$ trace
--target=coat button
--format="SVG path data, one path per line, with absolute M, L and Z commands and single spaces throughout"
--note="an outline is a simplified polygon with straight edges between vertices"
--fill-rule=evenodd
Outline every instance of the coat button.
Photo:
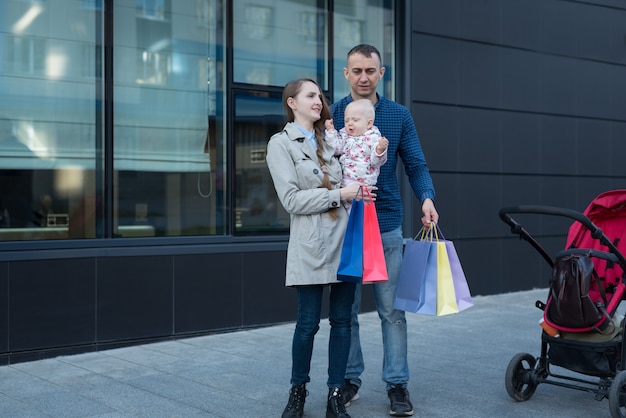
M 316 176 L 319 172 L 319 170 L 318 169 L 314 169 L 313 172 Z
M 334 207 L 337 207 L 338 206 L 337 202 L 333 201 L 331 205 Z

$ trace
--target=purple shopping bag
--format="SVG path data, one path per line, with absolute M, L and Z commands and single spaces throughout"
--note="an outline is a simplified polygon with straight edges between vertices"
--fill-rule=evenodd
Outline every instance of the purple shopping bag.
M 458 308 L 459 312 L 473 306 L 473 303 L 467 281 L 455 248 L 453 242 L 446 240 L 446 247 L 452 275 Z

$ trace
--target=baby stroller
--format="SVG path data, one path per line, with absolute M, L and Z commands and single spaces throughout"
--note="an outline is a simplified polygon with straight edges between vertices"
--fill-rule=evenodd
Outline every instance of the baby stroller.
M 526 401 L 533 395 L 538 385 L 543 383 L 595 393 L 595 399 L 599 401 L 608 398 L 611 417 L 626 417 L 626 336 L 623 319 L 617 310 L 626 293 L 626 260 L 622 252 L 626 253 L 626 190 L 614 190 L 602 194 L 592 201 L 583 213 L 567 209 L 544 206 L 528 205 L 502 208 L 499 212 L 500 219 L 511 227 L 511 231 L 532 245 L 552 268 L 552 277 L 547 302 L 537 301 L 535 305 L 543 311 L 543 329 L 541 337 L 541 355 L 537 358 L 527 353 L 519 353 L 512 358 L 506 370 L 505 382 L 507 393 L 516 401 Z M 518 223 L 512 218 L 510 214 L 535 214 L 567 217 L 575 221 L 569 228 L 565 249 L 558 252 L 553 260 L 535 239 Z M 566 375 L 553 373 L 551 369 L 553 365 L 572 371 Z

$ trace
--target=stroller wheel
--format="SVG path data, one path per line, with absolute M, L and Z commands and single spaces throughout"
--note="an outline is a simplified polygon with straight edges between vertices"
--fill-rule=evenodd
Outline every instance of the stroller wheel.
M 534 382 L 533 375 L 536 359 L 531 354 L 525 353 L 519 353 L 512 358 L 507 368 L 505 381 L 507 393 L 515 400 L 519 402 L 528 400 L 534 394 L 537 384 Z
M 609 389 L 609 405 L 611 416 L 614 418 L 619 418 L 626 417 L 626 371 L 621 371 L 616 374 Z

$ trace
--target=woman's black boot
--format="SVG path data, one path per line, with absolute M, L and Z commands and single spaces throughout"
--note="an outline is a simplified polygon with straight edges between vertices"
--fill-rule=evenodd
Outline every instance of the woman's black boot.
M 303 412 L 305 400 L 307 393 L 305 383 L 300 384 L 292 386 L 289 392 L 289 398 L 288 403 L 283 411 L 282 418 L 300 418 L 303 416 L 304 412 Z
M 343 398 L 341 394 L 341 388 L 339 387 L 329 388 L 329 393 L 328 397 L 326 413 L 326 418 L 349 418 L 351 417 L 347 414 Z

